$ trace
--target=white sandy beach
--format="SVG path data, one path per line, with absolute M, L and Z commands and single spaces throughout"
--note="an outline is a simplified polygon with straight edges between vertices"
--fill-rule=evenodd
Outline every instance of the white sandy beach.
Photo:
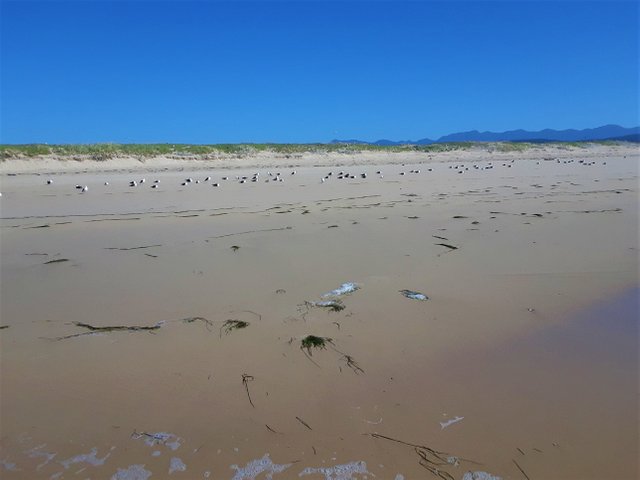
M 288 157 L 268 153 L 245 157 L 72 160 L 51 157 L 0 162 L 0 287 L 1 405 L 0 475 L 6 479 L 111 478 L 175 478 L 255 479 L 272 478 L 432 478 L 433 468 L 462 480 L 466 472 L 485 472 L 507 479 L 531 478 L 630 479 L 638 477 L 637 343 L 638 227 L 638 147 L 628 145 L 583 148 L 541 147 L 521 152 L 475 150 L 438 153 L 307 154 Z M 122 326 L 158 327 L 154 330 L 94 332 L 73 322 L 99 327 Z M 324 349 L 303 350 L 300 343 L 309 334 L 328 339 Z M 321 296 L 349 281 L 360 288 L 343 296 Z M 329 298 L 346 307 L 336 312 L 312 304 Z M 428 296 L 423 302 L 401 295 L 405 288 Z M 229 319 L 248 323 L 245 328 L 229 329 Z M 337 180 L 340 170 L 356 177 Z M 83 194 L 74 185 L 88 186 Z

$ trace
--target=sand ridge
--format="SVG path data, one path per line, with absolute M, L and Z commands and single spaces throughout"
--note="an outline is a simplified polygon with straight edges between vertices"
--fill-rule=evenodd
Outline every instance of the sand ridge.
M 402 152 L 386 151 L 347 153 L 317 151 L 305 153 L 285 154 L 266 151 L 243 154 L 224 154 L 155 156 L 151 157 L 135 156 L 122 156 L 96 161 L 89 155 L 62 156 L 58 155 L 44 155 L 31 158 L 20 156 L 3 160 L 0 164 L 0 175 L 6 174 L 82 172 L 87 171 L 96 172 L 131 171 L 194 170 L 210 168 L 220 169 L 269 168 L 290 168 L 306 166 L 359 166 L 393 164 L 413 164 L 443 162 L 476 162 L 491 159 L 497 162 L 516 160 L 582 159 L 633 156 L 638 154 L 638 148 L 636 144 L 621 143 L 614 145 L 590 144 L 575 146 L 569 144 L 533 145 L 521 151 L 501 150 L 501 144 L 480 144 L 468 149 L 455 148 L 451 151 L 433 152 L 424 152 L 408 151 Z

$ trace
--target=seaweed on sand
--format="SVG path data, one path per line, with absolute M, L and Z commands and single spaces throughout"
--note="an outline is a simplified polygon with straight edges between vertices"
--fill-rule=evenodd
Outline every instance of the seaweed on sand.
M 44 262 L 45 265 L 50 264 L 66 262 L 70 261 L 68 260 L 70 259 L 62 258 L 58 258 L 60 259 L 55 259 Z
M 194 323 L 198 321 L 204 323 L 208 331 L 211 331 L 211 327 L 213 326 L 213 322 L 203 317 L 188 317 L 182 319 L 183 324 L 184 323 Z
M 86 323 L 78 322 L 73 322 L 74 325 L 87 329 L 89 331 L 55 338 L 52 340 L 62 340 L 87 335 L 91 335 L 97 333 L 106 333 L 116 331 L 126 331 L 130 332 L 141 331 L 145 331 L 153 333 L 162 327 L 163 322 L 159 322 L 151 326 L 104 326 L 106 327 L 94 326 Z
M 303 425 L 310 430 L 312 430 L 312 429 L 304 420 L 297 416 L 295 418 Z
M 342 358 L 346 363 L 346 364 L 353 372 L 357 374 L 364 373 L 364 371 L 358 364 L 352 356 L 345 354 L 344 354 Z
M 307 335 L 301 339 L 300 348 L 309 361 L 319 368 L 322 367 L 312 359 L 313 349 L 326 350 L 328 345 L 334 351 L 341 355 L 340 360 L 344 361 L 347 367 L 351 369 L 356 374 L 365 373 L 364 371 L 352 356 L 336 348 L 333 339 L 326 337 L 321 337 L 313 335 Z M 336 324 L 340 330 L 340 324 L 336 322 L 332 322 Z M 292 344 L 293 338 L 288 342 Z M 339 368 L 342 373 L 342 367 L 339 367 Z
M 225 321 L 220 329 L 220 338 L 223 332 L 227 335 L 234 330 L 247 328 L 251 324 L 245 321 L 229 319 Z
M 327 337 L 321 337 L 313 335 L 308 335 L 301 339 L 301 350 L 305 351 L 306 350 L 305 354 L 312 356 L 312 349 L 326 349 L 327 343 L 333 343 L 332 339 Z
M 151 248 L 156 247 L 160 247 L 163 245 L 159 244 L 156 244 L 152 245 L 146 245 L 131 247 L 121 247 L 123 248 L 117 247 L 105 247 L 106 250 L 110 250 L 127 251 L 143 249 Z
M 513 462 L 518 469 L 524 476 L 527 480 L 530 480 L 530 478 L 522 468 L 516 461 L 512 459 Z
M 242 382 L 244 386 L 250 403 L 253 408 L 255 408 L 255 406 L 252 401 L 249 390 L 248 386 L 248 382 L 254 380 L 254 377 L 250 375 L 243 373 L 242 376 Z
M 436 245 L 443 246 L 451 250 L 456 250 L 460 247 L 458 247 L 448 244 L 442 243 L 438 243 L 434 245 Z
M 426 446 L 408 442 L 376 433 L 369 433 L 368 435 L 374 438 L 382 439 L 402 444 L 413 448 L 420 459 L 419 464 L 424 468 L 435 476 L 443 480 L 454 480 L 453 476 L 442 468 L 447 467 L 458 466 L 461 461 L 477 464 L 480 464 L 471 460 L 450 456 L 446 453 Z
M 161 328 L 161 323 L 158 323 L 152 326 L 105 326 L 103 327 L 99 326 L 95 326 L 88 324 L 80 322 L 73 322 L 76 326 L 85 328 L 91 331 L 98 332 L 123 331 L 148 331 L 157 330 Z
M 310 302 L 306 302 L 307 305 L 312 306 L 326 308 L 332 312 L 339 312 L 345 309 L 347 307 L 339 300 L 328 300 L 330 301 Z

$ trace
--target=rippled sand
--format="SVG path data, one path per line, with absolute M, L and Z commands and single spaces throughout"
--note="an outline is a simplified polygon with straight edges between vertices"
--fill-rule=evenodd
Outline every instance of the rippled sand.
M 1 177 L 1 326 L 1 341 L 0 470 L 2 478 L 236 478 L 430 478 L 435 467 L 460 480 L 468 470 L 513 479 L 636 478 L 638 474 L 638 357 L 637 338 L 638 158 L 496 161 L 488 158 L 471 163 L 433 163 L 343 167 L 278 168 L 284 181 L 275 183 L 265 169 L 63 174 L 46 186 L 46 176 L 24 175 Z M 325 338 L 325 348 L 300 348 L 307 334 Z M 158 327 L 134 331 L 93 331 L 75 322 L 96 327 Z M 359 289 L 341 296 L 322 296 L 350 281 Z M 425 294 L 427 300 L 406 298 L 401 289 Z M 336 301 L 339 312 L 316 304 L 321 301 Z M 337 180 L 339 170 L 349 171 L 356 178 Z M 146 182 L 134 188 L 127 185 L 144 177 Z M 73 188 L 88 185 L 86 194 Z

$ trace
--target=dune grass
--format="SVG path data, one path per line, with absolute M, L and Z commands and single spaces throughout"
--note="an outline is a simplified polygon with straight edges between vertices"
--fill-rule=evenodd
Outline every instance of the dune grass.
M 171 143 L 137 144 L 101 143 L 91 144 L 0 144 L 0 160 L 15 158 L 31 158 L 48 155 L 67 157 L 71 160 L 86 160 L 102 161 L 117 157 L 131 156 L 143 159 L 158 156 L 197 157 L 213 155 L 233 155 L 244 156 L 264 152 L 270 152 L 286 155 L 296 155 L 306 153 L 338 153 L 349 154 L 365 152 L 416 152 L 435 153 L 476 149 L 505 152 L 514 152 L 537 148 L 543 145 L 553 145 L 563 149 L 573 147 L 584 148 L 591 143 L 605 143 L 603 142 L 556 142 L 540 144 L 523 142 L 452 142 L 426 145 L 407 144 L 386 146 L 360 143 L 325 143 L 290 144 L 268 143 L 218 144 L 177 144 Z

